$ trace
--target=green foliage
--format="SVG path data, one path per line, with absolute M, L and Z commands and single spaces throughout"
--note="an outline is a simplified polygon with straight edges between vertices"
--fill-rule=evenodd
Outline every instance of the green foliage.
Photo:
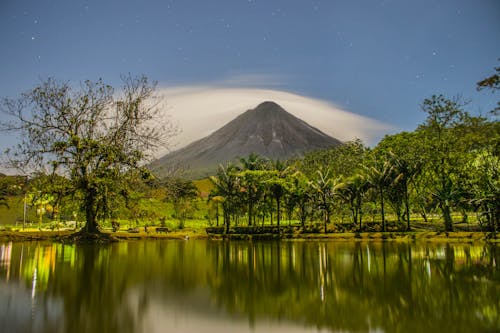
M 324 230 L 343 230 L 343 225 L 352 225 L 351 230 L 405 230 L 435 221 L 439 212 L 446 230 L 452 230 L 457 219 L 468 222 L 468 214 L 475 213 L 478 220 L 487 222 L 481 226 L 493 231 L 498 230 L 500 211 L 499 167 L 500 141 L 500 122 L 472 116 L 465 109 L 466 104 L 459 99 L 436 95 L 424 100 L 421 107 L 427 118 L 414 131 L 385 136 L 375 148 L 369 149 L 358 139 L 330 149 L 308 153 L 303 159 L 291 161 L 272 161 L 255 154 L 240 158 L 239 165 L 220 166 L 218 173 L 208 179 L 192 182 L 174 178 L 158 181 L 140 163 L 157 142 L 156 130 L 146 125 L 153 115 L 140 106 L 153 93 L 146 81 L 132 81 L 123 99 L 115 101 L 110 89 L 101 82 L 87 83 L 83 92 L 71 93 L 70 86 L 49 81 L 27 94 L 20 105 L 10 100 L 5 102 L 27 139 L 17 153 L 25 159 L 11 160 L 17 164 L 45 166 L 50 172 L 36 174 L 32 179 L 0 177 L 0 205 L 12 203 L 11 197 L 30 193 L 28 200 L 33 207 L 40 205 L 34 195 L 47 198 L 45 205 L 52 220 L 82 212 L 85 220 L 99 220 L 106 227 L 111 219 L 124 219 L 136 225 L 162 223 L 171 228 L 183 228 L 189 225 L 219 225 L 221 216 L 226 229 L 245 223 L 252 226 L 277 223 L 278 231 L 284 215 L 290 224 L 299 222 L 303 230 L 318 230 L 322 224 Z M 21 113 L 14 113 L 18 105 L 22 110 L 35 102 L 43 102 L 35 108 L 34 118 L 41 124 L 25 123 Z M 58 116 L 69 124 L 63 131 L 47 135 L 40 130 L 56 124 L 53 118 Z M 117 121 L 100 118 L 112 109 L 117 112 Z M 152 135 L 153 142 L 139 144 L 140 133 Z M 57 108 L 48 102 L 62 102 Z
M 231 216 L 235 212 L 239 205 L 239 188 L 240 178 L 236 174 L 238 169 L 233 165 L 230 164 L 225 167 L 221 165 L 218 170 L 217 175 L 210 177 L 210 179 L 214 186 L 214 188 L 211 193 L 211 196 L 219 196 L 223 198 L 222 205 L 225 226 L 227 231 L 229 229 Z
M 359 170 L 364 162 L 368 150 L 360 140 L 356 140 L 347 142 L 339 146 L 334 147 L 330 149 L 317 151 L 306 154 L 302 161 L 299 161 L 299 169 L 309 177 L 314 177 L 314 176 L 318 169 L 328 167 L 334 175 L 346 177 L 353 175 L 358 170 Z
M 496 67 L 495 69 L 496 73 L 482 80 L 477 83 L 477 89 L 480 90 L 487 89 L 492 91 L 490 92 L 496 92 L 500 90 L 500 67 Z M 494 115 L 498 115 L 500 111 L 500 100 L 497 104 L 497 108 L 494 109 L 490 112 Z
M 77 200 L 86 221 L 85 232 L 98 232 L 97 218 L 112 215 L 113 205 L 123 197 L 127 204 L 132 189 L 128 186 L 137 184 L 138 180 L 149 181 L 151 177 L 148 171 L 143 167 L 144 163 L 155 149 L 165 142 L 174 132 L 170 126 L 161 121 L 159 112 L 154 101 L 155 84 L 150 84 L 145 76 L 135 77 L 123 77 L 124 84 L 119 96 L 112 87 L 99 80 L 95 82 L 85 81 L 78 90 L 66 83 L 50 79 L 43 82 L 17 99 L 3 99 L 3 108 L 11 120 L 3 122 L 2 126 L 5 130 L 19 133 L 23 139 L 17 147 L 9 152 L 8 158 L 11 166 L 23 170 L 34 170 L 43 174 L 65 176 L 65 182 L 59 177 L 48 176 L 53 182 L 50 192 L 66 196 L 71 195 L 73 200 Z
M 192 216 L 192 214 L 195 210 L 193 203 L 194 198 L 196 198 L 198 193 L 196 187 L 193 182 L 189 181 L 185 181 L 180 179 L 168 179 L 162 183 L 164 187 L 165 185 L 167 195 L 166 200 L 173 202 L 174 213 L 173 217 L 179 220 L 178 228 L 183 229 L 187 218 Z
M 472 117 L 463 109 L 464 105 L 458 98 L 451 100 L 439 95 L 425 100 L 422 106 L 423 111 L 427 113 L 426 122 L 417 129 L 421 132 L 422 139 L 419 144 L 424 146 L 421 149 L 424 163 L 426 187 L 440 210 L 445 224 L 445 229 L 449 231 L 453 230 L 451 215 L 452 209 L 457 207 L 460 199 L 463 195 L 463 189 L 460 185 L 463 178 L 468 176 L 463 173 L 464 167 L 468 160 L 469 153 L 483 144 L 485 140 L 481 136 L 480 130 L 485 124 L 485 119 L 477 117 Z
M 362 225 L 362 202 L 368 189 L 370 185 L 368 178 L 363 174 L 360 173 L 353 176 L 347 178 L 343 181 L 339 182 L 334 188 L 334 192 L 337 197 L 344 203 L 348 205 L 351 211 L 354 224 L 357 224 L 359 219 L 359 228 L 361 231 Z
M 500 172 L 499 168 L 500 162 L 500 158 L 487 151 L 483 150 L 476 152 L 474 157 L 467 163 L 465 171 L 471 176 L 466 180 L 470 196 L 468 201 L 477 209 L 480 209 L 485 217 L 490 228 L 495 232 L 499 224 L 500 212 Z

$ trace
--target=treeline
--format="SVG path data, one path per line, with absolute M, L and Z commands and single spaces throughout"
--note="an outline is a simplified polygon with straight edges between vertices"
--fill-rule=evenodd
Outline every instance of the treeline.
M 17 202 L 35 208 L 40 226 L 44 219 L 85 221 L 84 232 L 99 233 L 99 223 L 116 219 L 150 223 L 162 222 L 171 217 L 179 220 L 179 227 L 184 227 L 184 221 L 198 215 L 210 224 L 213 215 L 219 225 L 219 210 L 227 230 L 232 225 L 245 223 L 250 226 L 269 223 L 279 225 L 283 219 L 300 222 L 301 226 L 321 224 L 324 231 L 335 228 L 347 215 L 356 229 L 363 230 L 368 216 L 385 231 L 395 223 L 398 228 L 410 229 L 417 216 L 427 222 L 429 212 L 439 212 L 446 230 L 453 230 L 453 214 L 460 213 L 464 222 L 472 211 L 489 230 L 496 231 L 499 225 L 500 205 L 499 155 L 500 127 L 497 119 L 499 107 L 492 111 L 491 117 L 473 116 L 465 110 L 465 104 L 458 98 L 450 99 L 440 95 L 424 100 L 421 106 L 427 117 L 414 131 L 385 136 L 375 148 L 366 147 L 361 141 L 349 142 L 329 150 L 311 153 L 298 161 L 269 161 L 254 154 L 242 159 L 240 165 L 224 165 L 211 180 L 213 187 L 207 205 L 200 205 L 195 186 L 189 181 L 174 179 L 159 180 L 145 167 L 151 152 L 163 145 L 176 133 L 175 127 L 162 121 L 160 109 L 143 103 L 154 96 L 155 86 L 145 76 L 133 77 L 123 77 L 123 98 L 116 99 L 113 88 L 100 80 L 95 82 L 87 81 L 79 88 L 50 79 L 19 97 L 0 101 L 0 107 L 12 121 L 0 121 L 0 130 L 16 133 L 23 138 L 19 144 L 2 155 L 7 167 L 33 173 L 29 178 L 0 177 L 0 209 L 12 202 L 12 197 L 22 198 Z M 500 66 L 495 74 L 478 83 L 478 89 L 500 90 Z
M 220 167 L 217 174 L 210 178 L 212 187 L 206 204 L 202 202 L 192 182 L 174 178 L 160 180 L 148 173 L 127 172 L 119 178 L 103 177 L 97 184 L 99 190 L 94 208 L 100 224 L 116 219 L 139 223 L 156 224 L 171 219 L 177 220 L 181 229 L 189 219 L 205 220 L 211 225 L 215 219 L 217 225 L 224 223 L 226 230 L 235 225 L 259 226 L 268 224 L 279 226 L 285 221 L 318 230 L 410 230 L 416 221 L 431 221 L 428 215 L 438 213 L 446 231 L 453 230 L 453 216 L 459 214 L 464 223 L 471 214 L 478 219 L 484 230 L 496 231 L 499 226 L 500 204 L 499 148 L 500 144 L 500 123 L 492 117 L 473 116 L 464 110 L 465 106 L 459 98 L 449 99 L 442 96 L 433 96 L 423 102 L 421 106 L 427 117 L 415 130 L 386 136 L 373 148 L 367 147 L 358 139 L 330 149 L 309 153 L 304 158 L 291 161 L 271 161 L 254 154 L 241 159 L 238 165 L 231 164 Z M 8 205 L 8 198 L 17 197 L 19 202 L 26 200 L 28 206 L 43 214 L 45 220 L 81 220 L 84 214 L 79 204 L 84 198 L 82 193 L 75 190 L 68 178 L 55 174 L 37 173 L 32 178 L 7 176 L 0 177 L 0 205 Z M 43 221 L 40 215 L 29 219 Z M 18 215 L 23 213 L 18 206 Z
M 304 228 L 307 224 L 319 222 L 326 233 L 334 215 L 344 217 L 347 208 L 350 220 L 358 230 L 363 230 L 367 214 L 379 216 L 380 231 L 387 231 L 387 213 L 392 213 L 398 229 L 411 230 L 413 216 L 417 215 L 426 222 L 429 212 L 439 212 L 446 231 L 453 231 L 452 213 L 460 213 L 465 223 L 470 213 L 474 211 L 486 229 L 496 231 L 499 225 L 500 205 L 499 147 L 500 139 L 500 125 L 498 121 L 480 116 L 473 116 L 464 110 L 465 104 L 459 98 L 449 99 L 440 95 L 424 100 L 421 107 L 428 117 L 412 132 L 404 132 L 384 137 L 378 145 L 371 149 L 358 140 L 327 150 L 310 153 L 300 160 L 284 162 L 267 160 L 254 154 L 242 159 L 239 166 L 230 164 L 219 168 L 217 175 L 210 178 L 214 186 L 209 198 L 214 205 L 221 207 L 223 220 L 226 230 L 232 225 L 244 219 L 248 226 L 270 223 L 279 227 L 284 215 L 287 221 L 299 220 Z

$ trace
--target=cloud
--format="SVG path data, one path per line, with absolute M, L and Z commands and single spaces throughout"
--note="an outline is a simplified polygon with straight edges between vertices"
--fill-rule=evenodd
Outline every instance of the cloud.
M 215 83 L 216 86 L 225 87 L 247 87 L 245 88 L 254 87 L 262 88 L 264 87 L 268 88 L 272 87 L 274 88 L 283 86 L 290 77 L 282 75 L 261 73 L 247 73 L 243 74 L 232 75 L 227 77 L 219 82 Z
M 292 114 L 324 132 L 340 140 L 345 141 L 359 138 L 369 145 L 375 145 L 383 135 L 395 130 L 394 127 L 376 120 L 346 111 L 329 102 L 278 90 L 251 88 L 231 88 L 220 85 L 200 85 L 198 86 L 184 86 L 160 88 L 159 92 L 165 98 L 163 107 L 166 113 L 170 114 L 173 121 L 179 126 L 181 133 L 174 139 L 175 145 L 172 149 L 177 149 L 206 136 L 218 129 L 245 111 L 254 108 L 259 104 L 265 101 L 273 101 L 279 104 L 286 110 Z

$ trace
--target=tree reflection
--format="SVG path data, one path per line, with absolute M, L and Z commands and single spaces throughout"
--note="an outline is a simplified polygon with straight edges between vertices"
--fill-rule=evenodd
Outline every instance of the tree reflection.
M 210 285 L 218 302 L 232 312 L 247 314 L 252 323 L 256 317 L 298 321 L 307 325 L 328 328 L 333 330 L 364 331 L 380 328 L 388 332 L 433 330 L 460 331 L 470 331 L 479 327 L 490 328 L 499 327 L 498 280 L 498 268 L 490 265 L 489 255 L 495 255 L 496 247 L 460 247 L 448 245 L 438 247 L 424 246 L 415 251 L 409 244 L 379 243 L 359 243 L 342 245 L 329 243 L 305 243 L 277 242 L 273 243 L 233 243 L 213 248 L 215 258 L 220 256 L 220 251 L 225 251 L 226 259 L 218 266 L 219 278 Z M 484 309 L 484 314 L 476 316 L 478 309 Z M 456 257 L 455 252 L 460 252 L 460 258 Z M 472 261 L 471 250 L 474 254 Z
M 31 320 L 31 331 L 112 332 L 142 332 L 153 325 L 150 314 L 154 311 L 161 313 L 170 307 L 208 316 L 223 312 L 227 318 L 245 318 L 251 327 L 264 320 L 292 322 L 299 326 L 322 328 L 333 331 L 360 332 L 378 329 L 388 332 L 454 331 L 459 332 L 497 330 L 500 326 L 498 249 L 494 246 L 407 244 L 392 242 L 369 243 L 293 242 L 213 242 L 160 241 L 120 243 L 107 246 L 81 246 L 54 244 L 15 244 L 2 248 L 0 267 L 0 282 L 14 287 L 15 280 L 23 282 L 27 302 L 32 297 L 39 320 L 35 322 L 28 309 L 26 320 Z M 30 332 L 25 323 L 11 326 Z

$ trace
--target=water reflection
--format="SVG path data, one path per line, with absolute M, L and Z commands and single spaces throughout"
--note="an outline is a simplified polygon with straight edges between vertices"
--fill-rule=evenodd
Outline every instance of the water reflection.
M 113 244 L 108 246 L 82 246 L 45 243 L 0 243 L 0 332 L 280 332 L 489 332 L 500 331 L 500 273 L 497 265 L 499 253 L 496 246 L 448 245 L 414 245 L 391 243 L 266 242 L 151 241 Z

